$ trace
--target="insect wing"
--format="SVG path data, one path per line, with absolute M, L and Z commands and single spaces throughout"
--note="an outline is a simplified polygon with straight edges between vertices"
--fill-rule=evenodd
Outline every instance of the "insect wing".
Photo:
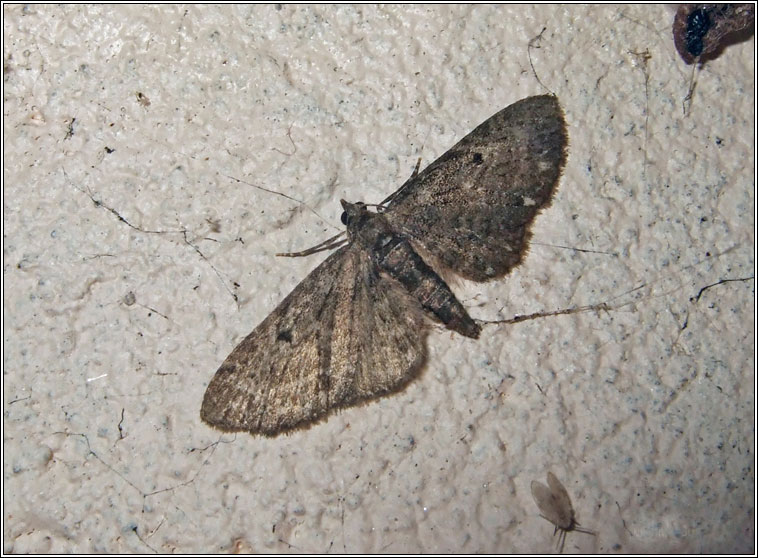
M 410 180 L 392 197 L 385 214 L 390 223 L 409 237 L 448 268 L 468 279 L 484 281 L 503 276 L 521 260 L 528 237 L 528 227 L 539 210 L 550 201 L 566 160 L 567 133 L 562 111 L 554 96 L 536 96 L 514 103 L 488 119 L 419 174 Z
M 556 506 L 554 496 L 550 489 L 545 485 L 537 481 L 532 481 L 531 486 L 531 490 L 533 498 L 539 509 L 542 516 L 558 528 L 562 523 L 563 519 Z
M 271 436 L 310 424 L 323 418 L 333 409 L 348 406 L 398 389 L 412 379 L 425 361 L 425 329 L 420 308 L 402 289 L 390 280 L 380 276 L 368 257 L 355 247 L 351 245 L 339 249 L 302 281 L 264 321 L 237 346 L 220 367 L 207 388 L 201 410 L 201 418 L 210 425 L 226 431 L 247 431 Z
M 574 512 L 570 497 L 566 489 L 552 472 L 547 472 L 547 481 L 554 499 L 555 507 L 563 512 L 564 518 L 564 522 L 569 524 L 563 528 L 567 528 L 571 527 L 574 520 Z

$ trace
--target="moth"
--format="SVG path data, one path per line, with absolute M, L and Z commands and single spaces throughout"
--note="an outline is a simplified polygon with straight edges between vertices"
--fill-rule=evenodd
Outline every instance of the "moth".
M 345 238 L 334 237 L 298 256 L 330 248 L 337 250 L 314 270 L 228 355 L 207 387 L 200 413 L 203 421 L 222 430 L 274 436 L 324 420 L 332 411 L 358 404 L 401 390 L 418 375 L 427 360 L 426 336 L 434 323 L 467 337 L 477 339 L 482 327 L 471 317 L 440 274 L 444 271 L 478 283 L 502 277 L 523 260 L 534 216 L 550 202 L 567 157 L 567 131 L 562 111 L 555 96 L 535 96 L 518 101 L 490 117 L 420 173 L 416 172 L 393 194 L 376 206 L 342 201 Z
M 576 531 L 595 536 L 594 531 L 579 528 L 568 492 L 552 472 L 547 472 L 547 486 L 537 481 L 532 481 L 531 486 L 532 496 L 540 511 L 543 518 L 552 523 L 555 527 L 554 533 L 559 532 L 558 540 L 559 552 L 563 551 L 566 535 L 570 531 Z

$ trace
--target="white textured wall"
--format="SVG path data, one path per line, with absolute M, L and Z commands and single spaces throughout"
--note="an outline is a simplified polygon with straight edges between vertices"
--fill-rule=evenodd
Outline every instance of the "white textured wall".
M 551 469 L 571 493 L 579 521 L 598 535 L 568 534 L 567 552 L 752 552 L 754 536 L 754 41 L 734 45 L 699 72 L 689 115 L 682 112 L 692 73 L 673 50 L 670 6 L 341 6 L 337 7 L 269 6 L 5 6 L 4 11 L 4 396 L 4 552 L 214 552 L 219 550 L 397 552 L 545 552 L 553 549 L 552 526 L 540 517 L 528 486 Z M 559 96 L 569 122 L 570 158 L 553 205 L 536 221 L 533 246 L 525 263 L 503 282 L 458 285 L 455 289 L 476 318 L 497 318 L 608 301 L 611 312 L 551 317 L 487 330 L 477 342 L 441 330 L 430 335 L 430 361 L 422 377 L 401 394 L 345 412 L 312 429 L 274 440 L 219 434 L 199 421 L 199 408 L 206 385 L 227 353 L 324 257 L 276 259 L 275 252 L 308 247 L 339 231 L 340 197 L 377 203 L 407 178 L 419 156 L 427 164 L 491 114 L 522 97 L 544 93 L 531 68 L 526 47 L 545 27 L 531 60 L 541 81 Z M 325 220 L 285 199 L 229 177 L 301 199 Z

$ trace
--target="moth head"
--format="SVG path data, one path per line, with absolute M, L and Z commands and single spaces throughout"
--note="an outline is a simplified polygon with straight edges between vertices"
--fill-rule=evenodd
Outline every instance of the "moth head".
M 340 202 L 342 205 L 344 210 L 341 216 L 341 222 L 349 228 L 357 223 L 361 217 L 367 213 L 366 205 L 362 202 L 358 202 L 354 204 L 341 199 Z

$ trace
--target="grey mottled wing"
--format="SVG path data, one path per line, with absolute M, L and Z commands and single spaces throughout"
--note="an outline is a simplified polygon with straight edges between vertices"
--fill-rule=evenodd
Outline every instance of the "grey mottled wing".
M 209 424 L 226 431 L 243 431 L 272 435 L 308 425 L 325 417 L 333 409 L 348 406 L 397 390 L 413 379 L 425 360 L 425 329 L 420 306 L 393 280 L 380 275 L 368 256 L 353 244 L 336 251 L 300 283 L 264 321 L 237 346 L 220 367 L 207 388 L 201 410 L 201 418 Z
M 528 228 L 538 211 L 550 201 L 566 160 L 567 134 L 562 111 L 554 96 L 536 96 L 524 99 L 502 110 L 483 123 L 401 188 L 392 198 L 384 215 L 394 227 L 408 236 L 450 269 L 467 279 L 483 281 L 502 276 L 520 262 L 528 237 Z

